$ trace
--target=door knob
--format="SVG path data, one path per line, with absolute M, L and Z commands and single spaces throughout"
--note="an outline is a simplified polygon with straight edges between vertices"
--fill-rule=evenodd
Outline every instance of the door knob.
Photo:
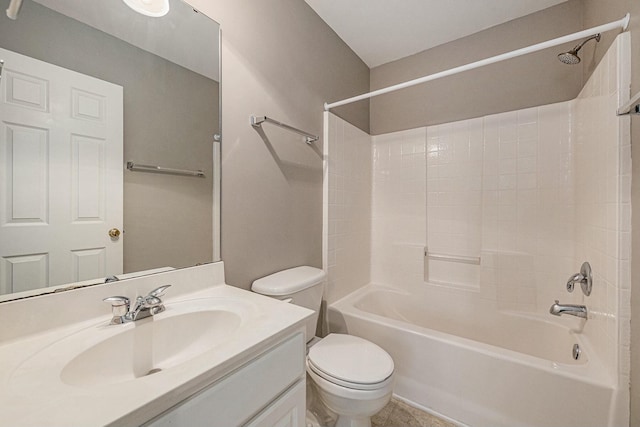
M 108 233 L 111 238 L 116 239 L 120 236 L 121 232 L 120 230 L 116 228 L 112 228 Z

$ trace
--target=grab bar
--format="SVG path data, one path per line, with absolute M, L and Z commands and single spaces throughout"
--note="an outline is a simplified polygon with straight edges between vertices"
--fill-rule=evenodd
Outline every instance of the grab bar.
M 204 171 L 200 170 L 188 170 L 168 168 L 159 166 L 141 164 L 137 164 L 131 161 L 127 162 L 127 169 L 131 171 L 151 172 L 168 174 L 201 177 L 205 177 Z
M 261 116 L 257 117 L 252 115 L 250 118 L 250 124 L 255 128 L 260 128 L 262 123 L 267 122 L 301 135 L 305 137 L 305 142 L 310 145 L 319 139 L 319 137 L 315 135 L 311 134 L 299 129 L 270 118 L 266 116 Z
M 2 77 L 2 73 L 4 65 L 4 60 L 0 59 L 0 81 Z

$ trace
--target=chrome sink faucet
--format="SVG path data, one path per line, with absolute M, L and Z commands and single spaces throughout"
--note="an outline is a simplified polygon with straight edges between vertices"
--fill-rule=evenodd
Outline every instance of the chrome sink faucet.
M 567 314 L 578 317 L 587 319 L 587 308 L 585 305 L 559 304 L 559 300 L 555 300 L 555 302 L 550 308 L 549 312 L 553 315 L 559 316 L 563 314 Z
M 139 295 L 136 299 L 135 305 L 133 309 L 130 308 L 130 302 L 129 298 L 122 296 L 114 296 L 103 299 L 103 301 L 111 303 L 113 317 L 110 324 L 121 324 L 135 321 L 149 317 L 164 311 L 165 307 L 161 298 L 165 292 L 171 285 L 165 285 L 152 290 L 149 294 L 143 297 Z

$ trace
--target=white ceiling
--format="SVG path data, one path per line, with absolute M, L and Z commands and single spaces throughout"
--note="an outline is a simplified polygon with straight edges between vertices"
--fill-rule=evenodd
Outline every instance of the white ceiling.
M 181 0 L 170 0 L 170 13 L 160 18 L 150 18 L 133 11 L 121 1 L 111 0 L 35 0 L 36 2 L 56 11 L 118 38 L 126 42 L 219 82 L 219 24 L 200 13 L 196 14 L 191 6 Z
M 472 34 L 491 27 L 552 6 L 567 0 L 305 0 L 316 12 L 352 49 L 368 66 L 372 68 Z

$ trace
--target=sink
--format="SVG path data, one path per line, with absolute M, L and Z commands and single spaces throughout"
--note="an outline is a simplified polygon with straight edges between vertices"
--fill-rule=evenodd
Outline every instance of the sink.
M 5 324 L 15 323 L 15 332 L 9 333 L 1 327 L 3 339 L 0 343 L 0 398 L 2 413 L 1 426 L 33 426 L 142 425 L 211 385 L 221 382 L 287 337 L 304 331 L 304 321 L 311 315 L 308 310 L 224 284 L 223 263 L 214 263 L 165 273 L 165 277 L 154 276 L 132 279 L 130 283 L 116 283 L 86 288 L 81 291 L 60 293 L 6 303 L 0 315 Z M 145 295 L 161 282 L 175 285 L 164 301 L 166 310 L 150 317 L 123 324 L 111 325 L 112 311 L 101 300 L 108 295 L 125 295 L 132 299 L 137 295 Z M 224 405 L 225 397 L 221 409 L 225 414 L 232 409 Z M 270 381 L 268 375 L 258 381 Z M 245 382 L 238 393 L 244 393 Z
M 190 312 L 159 319 L 151 318 L 129 324 L 127 329 L 90 347 L 68 362 L 62 370 L 60 378 L 65 384 L 79 386 L 90 386 L 119 383 L 155 374 L 179 365 L 230 339 L 241 325 L 242 319 L 237 313 L 223 310 L 209 310 L 205 311 Z M 122 326 L 111 326 L 116 329 Z
M 165 311 L 156 315 L 130 323 L 111 325 L 107 319 L 71 328 L 52 343 L 42 347 L 24 359 L 12 370 L 10 384 L 47 382 L 59 390 L 73 388 L 84 390 L 91 388 L 100 389 L 128 382 L 128 388 L 134 381 L 157 385 L 166 379 L 165 372 L 183 372 L 198 366 L 187 362 L 198 360 L 212 360 L 225 354 L 238 340 L 238 336 L 250 335 L 253 323 L 260 312 L 254 303 L 236 298 L 203 297 L 169 302 Z

